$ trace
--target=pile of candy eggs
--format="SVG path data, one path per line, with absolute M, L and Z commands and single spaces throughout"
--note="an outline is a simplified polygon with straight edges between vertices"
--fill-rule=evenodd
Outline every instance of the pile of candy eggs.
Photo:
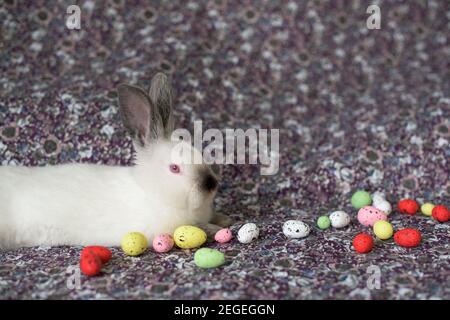
M 329 216 L 325 215 L 319 217 L 317 221 L 317 227 L 322 230 L 328 229 L 331 226 L 335 228 L 343 228 L 349 225 L 351 221 L 350 216 L 346 212 L 342 211 L 333 211 Z M 287 238 L 302 238 L 306 237 L 310 234 L 311 228 L 305 223 L 299 220 L 287 220 L 283 225 L 282 230 L 284 234 Z
M 153 247 L 156 252 L 167 252 L 171 250 L 174 245 L 182 249 L 197 249 L 194 255 L 194 263 L 201 268 L 213 268 L 221 266 L 225 263 L 225 255 L 218 250 L 209 248 L 199 248 L 208 240 L 206 233 L 201 229 L 195 226 L 186 225 L 178 227 L 174 232 L 173 237 L 167 234 L 163 234 L 156 237 L 153 242 Z M 229 242 L 232 238 L 232 233 L 230 229 L 226 228 L 218 230 L 214 237 L 215 241 L 222 243 Z
M 404 199 L 399 201 L 398 206 L 399 212 L 405 214 L 413 216 L 420 210 L 424 216 L 430 216 L 437 221 L 442 223 L 450 220 L 450 210 L 446 206 L 442 205 L 435 205 L 429 202 L 422 204 L 419 208 L 419 205 L 416 200 L 410 199 Z
M 170 251 L 175 245 L 182 249 L 193 249 L 201 247 L 206 241 L 207 237 L 205 232 L 198 227 L 186 225 L 177 228 L 174 232 L 173 236 L 169 234 L 161 234 L 154 237 L 152 244 L 154 251 L 158 253 L 165 253 Z M 88 246 L 82 250 L 80 258 L 80 268 L 83 273 L 88 276 L 94 276 L 100 273 L 102 266 L 111 259 L 111 251 L 105 247 L 97 246 Z M 147 249 L 149 245 L 147 238 L 142 232 L 129 232 L 122 237 L 121 244 L 122 251 L 127 255 L 134 257 L 142 255 Z M 225 263 L 225 255 L 217 249 L 201 248 L 194 253 L 194 263 L 201 268 L 213 268 L 221 266 Z M 215 240 L 220 243 L 224 243 L 229 242 L 232 238 L 231 229 L 225 228 L 218 231 L 215 236 Z M 256 229 L 247 227 L 247 229 Z
M 392 211 L 392 206 L 382 193 L 378 192 L 371 195 L 366 191 L 360 190 L 352 194 L 351 203 L 354 208 L 358 210 L 357 219 L 364 227 L 370 227 L 378 240 L 385 241 L 392 238 L 396 244 L 406 248 L 412 248 L 417 246 L 421 243 L 422 235 L 416 228 L 406 228 L 395 231 L 388 218 Z M 209 248 L 200 248 L 207 240 L 207 234 L 201 229 L 195 226 L 185 225 L 177 228 L 173 234 L 162 234 L 155 236 L 151 244 L 156 253 L 167 253 L 175 247 L 183 249 L 196 249 L 193 260 L 196 266 L 202 268 L 215 268 L 225 264 L 225 255 L 218 250 Z M 401 199 L 396 206 L 401 215 L 415 216 L 419 210 L 424 216 L 431 217 L 439 222 L 446 222 L 450 220 L 450 210 L 444 205 L 437 205 L 427 202 L 420 205 L 415 199 Z M 85 275 L 94 276 L 100 273 L 102 266 L 111 259 L 111 251 L 105 247 L 97 246 L 89 246 L 82 250 L 80 260 L 80 268 Z M 149 244 L 145 234 L 138 232 L 129 232 L 122 238 L 121 247 L 125 254 L 133 257 L 141 255 L 147 250 Z M 344 228 L 350 224 L 352 218 L 345 212 L 340 210 L 321 216 L 317 220 L 317 227 L 322 230 L 330 228 Z M 283 234 L 288 238 L 299 239 L 307 237 L 311 231 L 310 226 L 301 220 L 287 220 L 282 227 Z M 374 249 L 375 243 L 374 239 L 369 232 L 361 232 L 354 237 L 352 244 L 355 251 L 359 253 L 367 253 Z M 260 231 L 256 223 L 244 223 L 237 232 L 237 240 L 243 244 L 248 244 L 256 240 L 259 236 Z M 220 230 L 214 235 L 214 240 L 219 243 L 227 243 L 234 237 L 230 229 L 225 228 Z
M 362 225 L 372 227 L 373 232 L 378 239 L 383 240 L 387 240 L 394 237 L 394 242 L 399 245 L 406 248 L 410 248 L 418 246 L 422 239 L 422 235 L 417 229 L 411 228 L 407 228 L 399 230 L 394 233 L 394 229 L 391 223 L 388 222 L 388 216 L 392 211 L 392 207 L 382 193 L 376 192 L 371 196 L 367 191 L 359 190 L 353 194 L 351 201 L 352 205 L 358 210 L 358 220 Z M 431 216 L 436 220 L 440 222 L 445 222 L 450 220 L 450 210 L 443 205 L 435 206 L 430 203 L 424 203 L 420 209 L 425 216 Z M 373 248 L 374 242 L 370 234 L 363 232 L 354 237 L 353 244 L 355 251 L 362 253 L 370 252 Z M 419 210 L 419 205 L 414 199 L 403 199 L 398 202 L 397 207 L 400 213 L 412 216 L 416 214 Z

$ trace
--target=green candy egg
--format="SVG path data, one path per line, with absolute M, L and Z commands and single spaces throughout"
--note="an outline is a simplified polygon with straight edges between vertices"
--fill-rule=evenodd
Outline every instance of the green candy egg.
M 317 222 L 317 226 L 321 229 L 326 229 L 330 227 L 331 223 L 331 222 L 328 216 L 322 216 L 318 218 Z
M 215 249 L 206 248 L 202 248 L 198 250 L 197 250 L 194 256 L 194 261 L 197 266 L 201 268 L 213 268 L 218 267 L 225 263 L 225 257 L 223 253 Z
M 369 193 L 363 190 L 357 190 L 353 195 L 351 199 L 351 203 L 353 207 L 357 209 L 361 209 L 363 207 L 368 206 L 372 203 L 372 199 Z

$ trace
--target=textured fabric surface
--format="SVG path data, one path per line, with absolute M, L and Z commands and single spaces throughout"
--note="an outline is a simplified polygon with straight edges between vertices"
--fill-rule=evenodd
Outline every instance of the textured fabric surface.
M 423 244 L 413 249 L 400 248 L 391 241 L 377 241 L 374 251 L 365 255 L 355 254 L 350 241 L 360 231 L 370 231 L 356 221 L 356 211 L 350 207 L 350 194 L 357 188 L 385 191 L 393 204 L 405 196 L 450 205 L 450 172 L 449 1 L 379 1 L 382 17 L 381 30 L 367 30 L 367 1 L 224 1 L 141 1 L 78 1 L 82 11 L 81 30 L 68 30 L 65 26 L 66 8 L 72 1 L 4 1 L 0 3 L 0 165 L 51 165 L 68 162 L 84 162 L 114 165 L 131 165 L 132 144 L 118 116 L 115 87 L 122 82 L 147 86 L 152 75 L 159 70 L 170 74 L 177 92 L 176 111 L 178 126 L 192 129 L 194 120 L 202 119 L 204 128 L 280 128 L 280 172 L 274 176 L 261 176 L 258 165 L 228 165 L 223 167 L 223 176 L 216 202 L 217 210 L 241 221 L 232 226 L 235 231 L 243 221 L 257 222 L 261 229 L 260 239 L 251 244 L 207 244 L 226 253 L 228 265 L 214 270 L 200 270 L 193 265 L 193 251 L 175 250 L 166 255 L 148 251 L 140 258 L 126 257 L 119 249 L 113 249 L 113 258 L 98 278 L 81 277 L 81 289 L 67 289 L 67 268 L 78 263 L 80 247 L 24 248 L 0 254 L 0 299 L 24 298 L 229 299 L 450 299 L 450 223 L 441 224 L 424 216 L 406 217 L 395 211 L 390 217 L 395 228 L 414 227 L 423 233 Z M 281 231 L 283 220 L 300 219 L 313 226 L 317 217 L 339 209 L 347 211 L 353 220 L 349 228 L 321 231 L 314 227 L 309 238 L 287 241 Z M 381 288 L 371 290 L 366 286 L 371 274 L 370 266 L 379 267 L 381 274 Z

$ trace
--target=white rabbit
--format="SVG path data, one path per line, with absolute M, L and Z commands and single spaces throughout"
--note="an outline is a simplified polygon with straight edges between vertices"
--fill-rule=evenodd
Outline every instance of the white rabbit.
M 94 245 L 117 246 L 126 232 L 137 231 L 144 233 L 150 240 L 159 233 L 172 233 L 179 225 L 194 224 L 204 228 L 210 235 L 220 228 L 217 224 L 224 226 L 230 224 L 230 218 L 213 212 L 213 201 L 217 188 L 217 176 L 208 165 L 183 163 L 188 153 L 182 154 L 177 164 L 171 155 L 174 145 L 181 142 L 170 142 L 169 137 L 173 129 L 172 91 L 168 78 L 159 72 L 152 80 L 148 94 L 138 87 L 123 85 L 118 86 L 119 103 L 125 124 L 131 132 L 136 152 L 136 165 L 128 167 L 81 164 L 70 164 L 42 167 L 28 167 L 0 166 L 0 248 L 4 249 L 25 246 L 48 245 Z M 184 148 L 194 154 L 200 151 L 185 143 Z

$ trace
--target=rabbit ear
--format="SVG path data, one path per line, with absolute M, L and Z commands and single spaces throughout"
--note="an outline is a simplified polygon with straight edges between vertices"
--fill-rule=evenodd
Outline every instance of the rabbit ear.
M 171 84 L 169 78 L 165 74 L 161 73 L 157 73 L 153 78 L 149 90 L 149 96 L 151 100 L 156 107 L 161 118 L 162 124 L 164 128 L 164 133 L 167 138 L 172 132 L 174 128 L 173 111 L 173 92 Z
M 120 108 L 125 126 L 129 129 L 134 140 L 142 146 L 148 145 L 152 138 L 158 138 L 159 129 L 161 126 L 161 121 L 158 114 L 155 112 L 155 108 L 152 102 L 146 94 L 141 88 L 124 84 L 120 84 L 117 89 Z

